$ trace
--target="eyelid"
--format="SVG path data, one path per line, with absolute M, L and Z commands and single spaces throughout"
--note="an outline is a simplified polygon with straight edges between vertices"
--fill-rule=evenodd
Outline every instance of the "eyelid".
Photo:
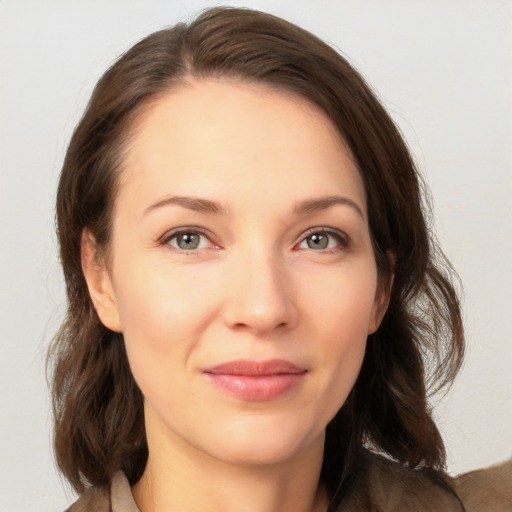
M 186 252 L 188 251 L 173 247 L 169 244 L 170 240 L 182 234 L 192 233 L 204 236 L 210 243 L 213 248 L 220 248 L 220 245 L 214 236 L 210 231 L 198 226 L 182 226 L 171 229 L 157 240 L 158 245 L 167 246 L 171 247 L 179 252 Z M 310 236 L 314 234 L 325 234 L 336 237 L 343 249 L 347 249 L 351 244 L 351 239 L 344 231 L 334 228 L 326 226 L 319 226 L 310 228 L 301 234 L 299 241 L 294 246 L 295 249 Z M 333 251 L 332 247 L 331 249 L 326 249 L 316 252 L 326 252 Z M 197 252 L 197 249 L 189 252 Z
M 167 246 L 171 247 L 177 251 L 186 253 L 186 250 L 180 249 L 170 245 L 170 241 L 181 234 L 197 234 L 205 237 L 210 243 L 213 248 L 219 248 L 219 244 L 216 242 L 215 238 L 211 232 L 203 228 L 196 226 L 181 226 L 172 229 L 166 232 L 163 236 L 158 239 L 158 245 Z M 197 252 L 198 248 L 194 250 L 189 252 Z
M 337 238 L 339 242 L 343 249 L 348 249 L 350 246 L 352 241 L 350 237 L 343 231 L 338 229 L 326 226 L 318 226 L 309 229 L 300 236 L 299 242 L 294 246 L 296 247 L 303 243 L 308 237 L 314 234 L 325 234 L 333 236 Z M 332 251 L 337 249 L 329 249 L 319 250 L 315 252 L 327 252 Z

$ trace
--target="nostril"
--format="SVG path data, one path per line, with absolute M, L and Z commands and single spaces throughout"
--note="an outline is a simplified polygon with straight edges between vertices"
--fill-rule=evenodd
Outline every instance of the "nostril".
M 247 273 L 247 268 L 241 266 L 237 269 L 245 272 L 243 279 L 237 276 L 236 282 L 238 286 L 230 287 L 222 304 L 222 316 L 224 321 L 230 328 L 238 331 L 247 330 L 261 335 L 276 330 L 283 331 L 295 325 L 298 311 L 293 296 L 292 282 L 288 279 L 284 279 L 282 269 L 273 261 L 265 265 L 265 272 Z M 250 266 L 254 269 L 257 265 Z

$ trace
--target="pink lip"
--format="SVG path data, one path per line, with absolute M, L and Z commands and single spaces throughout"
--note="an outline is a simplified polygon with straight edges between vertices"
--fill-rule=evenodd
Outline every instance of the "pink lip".
M 285 360 L 274 359 L 265 361 L 259 361 L 241 360 L 225 363 L 203 370 L 203 374 L 214 384 L 224 391 L 243 399 L 259 401 L 269 400 L 285 394 L 300 383 L 308 371 Z

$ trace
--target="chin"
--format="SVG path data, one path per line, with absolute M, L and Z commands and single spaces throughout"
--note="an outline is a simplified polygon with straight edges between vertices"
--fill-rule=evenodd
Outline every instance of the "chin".
M 309 451 L 312 446 L 318 444 L 323 451 L 324 429 L 315 436 L 309 430 L 304 431 L 296 426 L 287 425 L 280 421 L 276 424 L 266 421 L 251 421 L 236 425 L 227 426 L 220 429 L 219 434 L 211 436 L 212 444 L 211 455 L 228 463 L 239 465 L 272 465 L 292 460 L 301 454 Z

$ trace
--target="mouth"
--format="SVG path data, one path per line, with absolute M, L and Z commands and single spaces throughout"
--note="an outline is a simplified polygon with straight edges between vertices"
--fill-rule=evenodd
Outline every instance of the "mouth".
M 225 363 L 203 370 L 203 375 L 221 391 L 245 400 L 262 401 L 274 399 L 289 392 L 302 382 L 307 373 L 307 369 L 296 365 L 288 361 L 277 359 L 263 361 L 239 360 Z

